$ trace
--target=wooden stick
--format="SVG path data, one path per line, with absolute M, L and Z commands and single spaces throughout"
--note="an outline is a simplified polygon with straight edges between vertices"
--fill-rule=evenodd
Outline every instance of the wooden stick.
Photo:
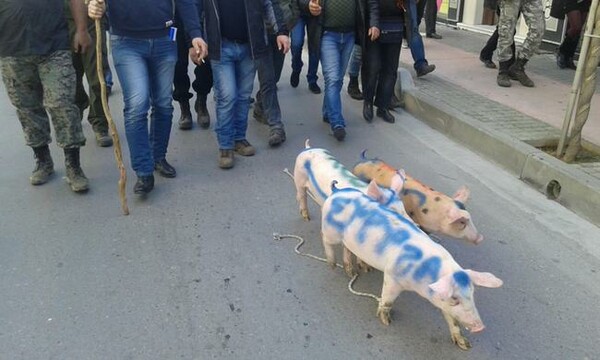
M 127 178 L 126 171 L 123 163 L 121 147 L 118 133 L 110 112 L 109 106 L 108 105 L 106 84 L 104 76 L 102 58 L 102 50 L 103 32 L 100 18 L 95 20 L 96 42 L 96 59 L 97 71 L 101 87 L 101 97 L 103 109 L 109 126 L 111 136 L 113 140 L 114 153 L 118 168 L 120 172 L 120 177 L 118 183 L 119 197 L 123 214 L 128 216 L 129 212 L 125 191 Z

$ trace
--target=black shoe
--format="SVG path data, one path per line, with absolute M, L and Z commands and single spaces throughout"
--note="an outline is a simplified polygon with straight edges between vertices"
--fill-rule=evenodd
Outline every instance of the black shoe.
M 320 94 L 321 92 L 321 88 L 315 83 L 310 83 L 309 86 L 308 85 L 310 91 L 314 94 Z
M 347 91 L 351 98 L 357 100 L 363 100 L 363 95 L 359 88 L 358 79 L 358 77 L 356 77 L 350 76 L 350 81 L 347 88 Z
M 181 115 L 178 121 L 178 123 L 179 129 L 184 130 L 188 130 L 192 129 L 192 116 L 190 108 L 189 102 L 190 101 L 186 100 L 185 101 L 181 101 L 179 102 L 181 111 Z
M 386 122 L 391 123 L 395 123 L 395 117 L 390 113 L 388 109 L 380 108 L 378 108 L 376 112 L 377 116 L 381 118 Z
M 366 121 L 370 123 L 373 119 L 373 104 L 370 103 L 365 101 L 363 105 L 363 117 Z
M 403 98 L 399 98 L 395 95 L 393 95 L 390 102 L 390 107 L 391 109 L 402 108 L 404 109 L 405 107 L 405 102 Z
M 276 147 L 280 145 L 286 140 L 286 136 L 285 132 L 283 128 L 275 128 L 270 130 L 270 133 L 268 141 L 269 146 L 274 147 Z
M 170 165 L 166 160 L 167 159 L 162 159 L 155 163 L 154 168 L 161 176 L 168 178 L 172 178 L 176 177 L 176 171 L 173 166 Z
M 496 65 L 491 59 L 487 59 L 483 58 L 480 56 L 479 58 L 482 63 L 483 63 L 486 68 L 494 69 L 498 67 Z
M 571 57 L 567 59 L 567 68 L 574 70 L 578 69 L 577 68 L 577 67 L 574 62 L 572 57 Z
M 323 116 L 322 119 L 322 120 L 324 123 L 328 123 L 329 125 L 329 120 L 327 116 Z
M 333 135 L 338 141 L 342 141 L 344 140 L 346 136 L 346 132 L 344 127 L 342 126 L 340 126 L 333 129 Z
M 148 176 L 142 176 L 138 177 L 133 189 L 135 194 L 143 195 L 147 194 L 153 190 L 154 186 L 154 178 L 153 174 Z
M 299 79 L 300 73 L 298 72 L 292 72 L 292 73 L 290 77 L 290 82 L 291 86 L 295 88 L 297 87 L 299 83 Z
M 560 69 L 564 69 L 567 68 L 567 57 L 563 54 L 561 52 L 557 52 L 556 55 L 556 61 L 557 65 Z
M 432 64 L 427 64 L 422 66 L 416 70 L 417 76 L 417 77 L 421 77 L 426 75 L 434 71 L 436 67 Z
M 206 102 L 207 98 L 203 96 L 198 95 L 196 99 L 194 107 L 197 114 L 197 120 L 198 124 L 202 129 L 206 129 L 210 127 L 210 115 L 208 111 Z
M 442 36 L 436 33 L 429 33 L 431 34 L 426 34 L 426 37 L 429 38 L 436 39 L 438 40 L 443 38 Z

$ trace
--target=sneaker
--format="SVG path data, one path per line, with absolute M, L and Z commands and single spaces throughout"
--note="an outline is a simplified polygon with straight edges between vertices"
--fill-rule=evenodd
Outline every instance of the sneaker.
M 235 152 L 236 152 L 240 155 L 245 156 L 253 156 L 255 153 L 255 148 L 245 139 L 243 140 L 235 141 L 235 148 L 234 146 Z
M 168 178 L 172 178 L 176 177 L 176 171 L 173 166 L 170 165 L 166 160 L 167 159 L 162 159 L 155 163 L 154 168 L 161 176 Z
M 229 169 L 233 167 L 234 165 L 234 151 L 230 149 L 220 149 L 219 152 L 218 166 L 223 169 Z
M 286 140 L 286 136 L 285 131 L 281 128 L 274 128 L 276 129 L 271 129 L 268 141 L 269 146 L 274 147 L 276 147 L 280 145 Z
M 342 141 L 344 140 L 346 136 L 346 132 L 344 127 L 340 126 L 333 129 L 333 135 L 338 141 Z
M 315 83 L 310 83 L 309 86 L 308 85 L 310 91 L 314 94 L 320 94 L 321 92 L 321 88 Z
M 434 71 L 436 67 L 432 64 L 427 64 L 422 66 L 416 70 L 417 76 L 417 77 L 421 77 L 426 75 Z
M 290 83 L 293 88 L 296 88 L 299 84 L 299 79 L 300 73 L 298 72 L 292 72 L 291 76 L 290 77 Z
M 113 145 L 113 140 L 111 136 L 109 135 L 107 130 L 100 130 L 102 131 L 95 132 L 95 136 L 97 145 L 101 147 L 109 147 Z
M 135 184 L 133 189 L 135 194 L 141 195 L 145 195 L 152 191 L 154 187 L 154 178 L 153 174 L 148 176 L 139 176 Z

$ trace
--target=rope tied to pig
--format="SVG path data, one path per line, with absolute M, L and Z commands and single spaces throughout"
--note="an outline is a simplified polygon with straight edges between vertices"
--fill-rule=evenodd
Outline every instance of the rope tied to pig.
M 303 256 L 319 261 L 327 263 L 327 260 L 323 258 L 307 253 L 304 253 L 299 250 L 305 241 L 302 237 L 295 235 L 274 233 L 273 237 L 275 241 L 280 241 L 285 238 L 289 238 L 296 239 L 298 242 L 294 249 L 295 253 L 301 256 Z M 358 296 L 367 297 L 371 298 L 375 300 L 379 303 L 380 302 L 380 298 L 373 294 L 369 293 L 359 292 L 354 290 L 353 286 L 359 275 L 355 274 L 348 283 L 347 287 L 349 291 L 353 294 Z M 341 264 L 335 263 L 336 267 L 343 268 Z

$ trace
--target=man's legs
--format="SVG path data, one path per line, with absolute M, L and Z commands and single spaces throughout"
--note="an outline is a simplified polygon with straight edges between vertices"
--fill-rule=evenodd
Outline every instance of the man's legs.
M 411 52 L 414 62 L 414 68 L 418 77 L 423 76 L 435 70 L 435 65 L 429 64 L 425 57 L 424 45 L 419 30 L 420 17 L 417 16 L 417 5 L 415 0 L 409 0 L 408 2 L 410 17 L 410 40 L 409 38 Z M 424 1 L 423 0 L 418 3 L 423 5 Z
M 181 114 L 179 121 L 178 119 L 179 128 L 182 130 L 188 130 L 192 128 L 193 124 L 189 101 L 194 95 L 189 92 L 190 84 L 190 80 L 188 76 L 188 63 L 189 49 L 185 39 L 184 30 L 177 32 L 176 38 L 177 48 L 177 60 L 174 71 L 173 86 L 173 99 L 179 103 Z
M 534 83 L 525 73 L 524 68 L 528 61 L 537 51 L 541 43 L 545 29 L 544 6 L 542 0 L 521 0 L 521 11 L 528 27 L 528 32 L 520 52 L 516 57 L 515 61 L 510 67 L 508 71 L 511 78 L 518 80 L 523 86 L 530 87 L 534 87 Z
M 436 26 L 438 9 L 437 6 L 437 0 L 426 0 L 427 6 L 426 5 L 425 15 L 426 35 L 428 38 L 441 39 L 443 36 L 436 34 Z M 426 1 L 422 0 L 420 1 Z
M 358 79 L 360 71 L 362 64 L 362 53 L 361 46 L 355 44 L 353 50 L 348 68 L 349 82 L 347 89 L 348 94 L 355 100 L 363 100 L 363 95 L 359 88 Z M 364 87 L 364 81 L 363 84 Z
M 354 33 L 339 33 L 326 31 L 323 35 L 321 45 L 321 59 L 323 72 L 325 79 L 325 92 L 323 108 L 323 117 L 328 119 L 335 136 L 340 141 L 344 139 L 345 135 L 345 121 L 342 114 L 342 108 L 340 92 L 343 84 L 343 80 L 354 43 Z
M 292 59 L 291 63 L 292 69 L 292 73 L 290 78 L 290 82 L 293 87 L 297 87 L 299 83 L 299 77 L 301 70 L 303 66 L 302 56 L 302 52 L 304 43 L 306 22 L 304 18 L 300 16 L 296 24 L 290 33 L 291 41 L 291 49 Z M 310 68 L 310 61 L 309 66 Z
M 364 103 L 363 104 L 363 117 L 367 122 L 371 122 L 373 119 L 373 102 L 378 81 L 380 78 L 380 73 L 382 62 L 382 45 L 378 42 L 368 42 L 365 51 L 365 57 L 363 65 L 362 78 Z
M 207 108 L 207 97 L 213 86 L 213 76 L 210 61 L 207 57 L 204 63 L 195 66 L 194 72 L 195 76 L 192 86 L 197 95 L 194 107 L 197 114 L 197 120 L 200 127 L 206 130 L 210 125 L 210 115 Z

